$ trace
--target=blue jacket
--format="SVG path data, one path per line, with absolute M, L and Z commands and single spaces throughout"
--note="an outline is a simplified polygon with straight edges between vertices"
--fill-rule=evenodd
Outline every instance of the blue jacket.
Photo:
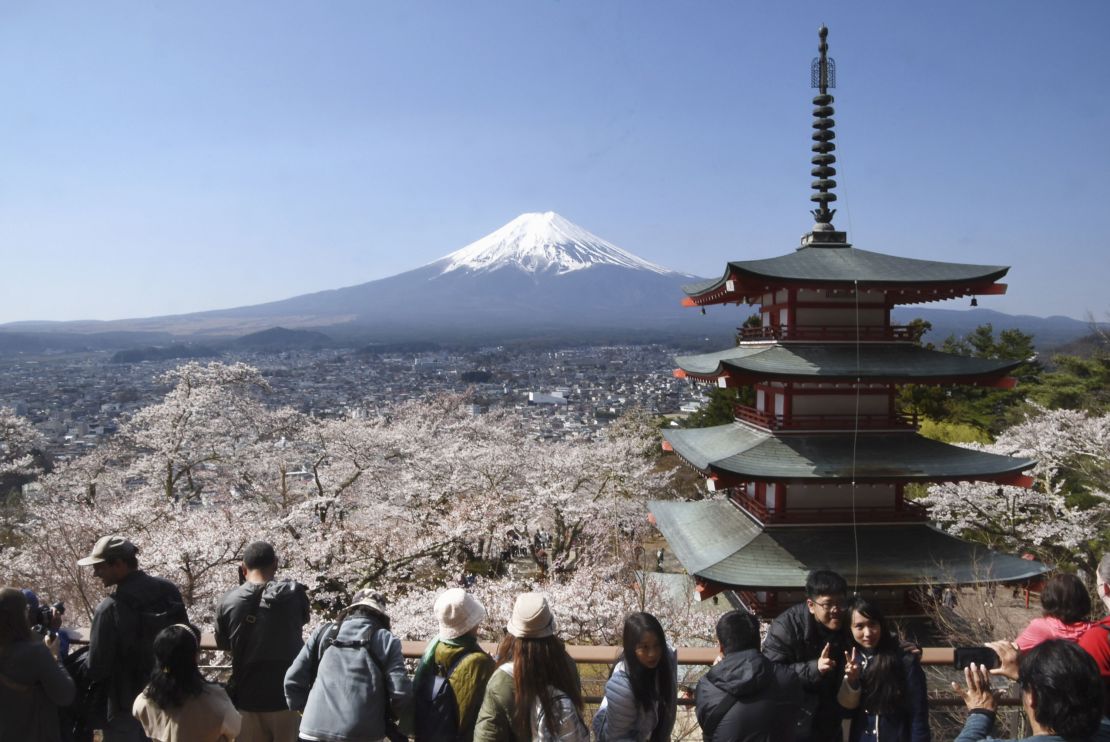
M 994 740 L 990 735 L 995 719 L 993 713 L 981 713 L 971 712 L 968 717 L 962 730 L 954 742 L 978 742 L 982 740 Z M 1064 738 L 1056 735 L 1035 735 L 1019 741 L 1022 742 L 1065 742 Z M 1004 742 L 1020 742 L 1015 740 L 1008 740 Z
M 641 742 L 652 739 L 654 731 L 659 728 L 659 736 L 669 739 L 675 722 L 676 704 L 658 704 L 650 709 L 645 709 L 635 700 L 628 672 L 622 659 L 616 665 L 612 674 L 606 683 L 603 703 L 606 715 L 604 739 L 608 742 Z M 674 651 L 668 648 L 657 669 L 672 674 L 672 686 L 677 690 L 677 665 Z M 659 719 L 661 711 L 664 718 Z M 595 734 L 597 729 L 595 720 Z
M 374 619 L 362 616 L 352 616 L 343 621 L 335 642 L 371 642 L 368 647 L 329 646 L 321 653 L 321 643 L 334 624 L 326 624 L 317 628 L 285 674 L 285 694 L 289 709 L 303 712 L 300 727 L 301 735 L 325 742 L 371 742 L 385 738 L 387 709 L 398 719 L 402 731 L 409 729 L 413 688 L 405 670 L 400 641 Z M 317 656 L 319 660 L 314 679 L 312 673 Z M 379 662 L 386 671 L 384 678 L 378 666 Z
M 995 716 L 991 713 L 972 712 L 970 713 L 963 729 L 955 742 L 978 742 L 982 740 L 991 740 L 991 742 L 1065 742 L 1063 738 L 1057 735 L 1035 735 L 1019 741 L 1013 740 L 999 741 L 989 736 L 994 724 Z M 1104 716 L 1094 735 L 1090 738 L 1090 742 L 1110 742 L 1110 717 Z

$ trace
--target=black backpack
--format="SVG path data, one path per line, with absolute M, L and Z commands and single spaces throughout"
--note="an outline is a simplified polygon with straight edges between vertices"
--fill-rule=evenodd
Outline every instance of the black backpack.
M 414 689 L 414 704 L 415 740 L 420 741 L 457 740 L 460 731 L 458 727 L 459 711 L 458 701 L 448 679 L 466 657 L 474 653 L 475 649 L 467 649 L 455 656 L 450 665 L 445 667 L 433 661 L 421 676 L 419 684 Z
M 129 715 L 132 701 L 147 684 L 155 664 L 153 649 L 154 639 L 162 630 L 175 624 L 186 624 L 188 620 L 184 604 L 170 595 L 164 595 L 149 603 L 143 604 L 134 595 L 116 592 L 112 597 L 135 621 L 134 633 L 128 631 L 128 627 L 120 626 L 121 654 L 123 665 L 123 677 L 113 685 L 121 695 L 115 699 L 117 709 Z
M 59 717 L 63 742 L 92 742 L 94 729 L 102 727 L 106 722 L 104 716 L 106 705 L 106 699 L 103 693 L 98 694 L 87 676 L 87 662 L 88 646 L 86 645 L 70 653 L 61 663 L 74 682 L 76 693 L 73 701 L 69 706 L 59 707 Z

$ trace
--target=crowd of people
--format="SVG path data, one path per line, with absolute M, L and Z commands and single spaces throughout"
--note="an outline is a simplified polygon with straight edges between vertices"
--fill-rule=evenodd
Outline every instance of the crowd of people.
M 105 742 L 220 742 L 346 742 L 470 740 L 496 742 L 619 740 L 657 742 L 671 739 L 678 713 L 678 659 L 657 617 L 638 612 L 624 618 L 621 652 L 606 681 L 603 701 L 587 725 L 579 670 L 559 638 L 552 608 L 542 593 L 518 594 L 494 655 L 483 650 L 478 638 L 488 612 L 478 599 L 461 587 L 444 590 L 434 601 L 438 632 L 428 643 L 411 679 L 382 594 L 362 589 L 339 615 L 302 638 L 311 613 L 305 586 L 277 576 L 279 557 L 268 542 L 252 542 L 243 553 L 240 585 L 223 596 L 216 609 L 215 645 L 231 655 L 231 674 L 225 686 L 208 682 L 200 670 L 200 632 L 190 623 L 177 586 L 139 570 L 136 545 L 122 536 L 106 536 L 81 560 L 111 592 L 95 609 L 88 646 L 65 657 L 57 632 L 31 632 L 32 609 L 25 590 L 0 589 L 0 742 L 85 740 L 98 728 Z M 928 701 L 919 648 L 900 639 L 875 600 L 849 593 L 845 579 L 832 571 L 813 571 L 807 578 L 805 600 L 780 614 L 761 639 L 760 621 L 744 610 L 730 610 L 716 621 L 717 660 L 694 689 L 695 712 L 704 740 L 764 742 L 931 742 Z M 1047 583 L 1041 597 L 1044 611 L 1016 641 L 991 642 L 999 666 L 968 664 L 962 684 L 952 684 L 970 710 L 957 742 L 986 739 L 992 732 L 997 704 L 993 677 L 1015 680 L 1034 741 L 1110 740 L 1110 618 L 1089 624 L 1091 602 L 1077 577 L 1059 574 Z M 1098 594 L 1110 612 L 1110 554 L 1097 568 Z

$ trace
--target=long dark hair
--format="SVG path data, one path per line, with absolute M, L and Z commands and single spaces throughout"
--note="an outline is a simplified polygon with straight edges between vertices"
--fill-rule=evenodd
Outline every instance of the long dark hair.
M 567 653 L 562 640 L 555 636 L 540 638 L 519 638 L 507 633 L 498 646 L 498 662 L 512 662 L 515 706 L 512 720 L 514 728 L 519 736 L 528 737 L 531 722 L 530 713 L 535 702 L 538 698 L 548 727 L 552 735 L 557 735 L 557 714 L 548 687 L 552 686 L 566 694 L 581 714 L 583 701 L 573 662 Z
M 899 642 L 879 607 L 861 595 L 855 595 L 849 602 L 846 610 L 850 628 L 856 613 L 879 624 L 881 633 L 879 641 L 865 671 L 861 674 L 862 694 L 862 707 L 873 713 L 889 713 L 905 709 L 907 705 L 906 672 L 903 662 L 903 654 Z
M 626 616 L 623 629 L 623 660 L 635 701 L 644 709 L 649 709 L 656 703 L 660 703 L 660 712 L 657 726 L 652 735 L 652 740 L 670 730 L 662 730 L 663 723 L 676 703 L 677 693 L 674 684 L 674 673 L 662 626 L 651 613 L 637 612 Z M 662 653 L 659 663 L 653 668 L 645 668 L 636 655 L 636 648 L 645 633 L 653 633 L 659 643 Z
M 1054 575 L 1047 583 L 1041 592 L 1041 601 L 1045 616 L 1055 617 L 1067 625 L 1086 621 L 1090 616 L 1092 608 L 1090 596 L 1084 583 L 1076 575 L 1065 573 Z
M 198 696 L 202 693 L 206 683 L 198 668 L 197 659 L 199 648 L 199 632 L 193 627 L 182 624 L 175 624 L 164 629 L 156 636 L 153 645 L 155 665 L 144 693 L 154 704 L 163 709 L 180 708 L 188 698 Z

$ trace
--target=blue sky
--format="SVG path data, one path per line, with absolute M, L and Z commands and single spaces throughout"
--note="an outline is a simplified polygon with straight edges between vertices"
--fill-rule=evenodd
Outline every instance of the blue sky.
M 697 275 L 719 276 L 727 260 L 783 255 L 809 227 L 810 65 L 823 21 L 837 65 L 838 225 L 859 248 L 919 258 L 1012 265 L 1009 295 L 982 299 L 981 306 L 1014 313 L 1104 316 L 1109 310 L 1105 178 L 1110 162 L 1110 85 L 1103 60 L 1110 2 L 1085 2 L 697 2 L 620 0 L 94 3 L 22 2 L 0 4 L 0 199 L 0 321 L 140 317 L 251 304 L 380 278 L 425 264 L 484 235 L 525 211 L 554 211 L 645 259 Z

